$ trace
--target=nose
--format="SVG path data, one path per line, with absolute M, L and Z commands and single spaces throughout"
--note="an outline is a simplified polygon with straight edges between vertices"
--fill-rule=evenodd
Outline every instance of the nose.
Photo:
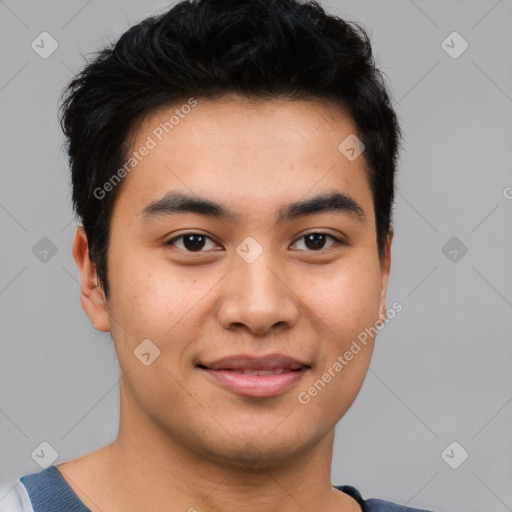
M 290 276 L 272 258 L 269 251 L 265 251 L 254 261 L 249 264 L 236 254 L 232 268 L 223 281 L 221 304 L 217 310 L 218 320 L 223 327 L 230 330 L 241 329 L 247 329 L 254 335 L 263 335 L 279 330 L 290 328 L 298 322 L 300 305 L 297 297 L 294 293 Z

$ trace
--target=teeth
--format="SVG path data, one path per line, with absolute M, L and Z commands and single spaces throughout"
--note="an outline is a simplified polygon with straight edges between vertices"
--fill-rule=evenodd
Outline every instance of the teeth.
M 245 375 L 250 375 L 257 376 L 255 375 L 264 376 L 277 375 L 281 374 L 285 372 L 285 369 L 281 368 L 277 369 L 271 370 L 230 370 L 234 372 Z
M 282 369 L 268 370 L 255 370 L 257 371 L 244 370 L 243 374 L 248 375 L 256 375 L 263 376 L 278 375 L 284 373 L 284 369 L 280 368 Z
M 263 370 L 258 372 L 259 375 L 261 376 L 265 376 L 279 374 L 279 371 L 281 374 L 284 370 L 280 369 L 282 370 Z
M 302 367 L 299 365 L 293 366 L 286 369 L 282 368 L 267 370 L 253 370 L 231 369 L 219 369 L 224 371 L 228 371 L 239 374 L 257 376 L 257 375 L 261 376 L 265 376 L 278 375 L 288 372 L 298 370 Z

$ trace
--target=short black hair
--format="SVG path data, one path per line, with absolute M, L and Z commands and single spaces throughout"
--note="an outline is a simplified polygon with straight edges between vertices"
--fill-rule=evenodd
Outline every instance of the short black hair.
M 376 215 L 377 245 L 381 259 L 390 227 L 395 190 L 395 174 L 401 131 L 386 88 L 382 73 L 375 65 L 370 40 L 363 26 L 329 14 L 315 1 L 285 0 L 184 0 L 164 13 L 146 19 L 128 29 L 116 42 L 96 53 L 94 57 L 63 91 L 60 109 L 60 123 L 67 140 L 66 148 L 70 163 L 73 207 L 83 226 L 89 242 L 89 255 L 96 268 L 99 280 L 108 298 L 107 255 L 111 217 L 114 201 L 122 186 L 116 186 L 107 194 L 95 194 L 126 162 L 129 138 L 145 116 L 162 108 L 192 98 L 214 99 L 233 94 L 263 99 L 327 99 L 349 113 L 357 128 L 357 136 L 365 146 L 364 157 Z

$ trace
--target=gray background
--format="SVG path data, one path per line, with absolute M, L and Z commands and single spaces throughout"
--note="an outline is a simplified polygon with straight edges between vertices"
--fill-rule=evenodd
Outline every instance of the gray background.
M 512 130 L 512 1 L 488 1 L 327 1 L 321 2 L 331 12 L 362 23 L 370 32 L 378 63 L 386 73 L 405 135 L 394 224 L 396 229 L 388 306 L 398 300 L 405 308 L 380 333 L 368 376 L 356 403 L 338 425 L 333 467 L 333 483 L 356 485 L 365 498 L 375 497 L 443 512 L 512 511 L 512 375 L 511 368 L 512 244 L 510 221 L 512 210 L 511 134 Z M 76 223 L 70 207 L 69 176 L 55 109 L 62 88 L 83 63 L 81 54 L 100 49 L 105 40 L 114 39 L 135 22 L 167 6 L 167 1 L 20 1 L 0 1 L 1 74 L 0 78 L 1 156 L 0 222 L 1 228 L 0 305 L 2 328 L 0 367 L 0 481 L 41 470 L 30 454 L 45 440 L 60 454 L 56 463 L 90 452 L 115 440 L 119 410 L 119 371 L 109 335 L 96 332 L 81 309 L 76 269 L 70 249 Z M 30 46 L 42 31 L 48 31 L 60 46 L 51 56 L 43 60 Z M 440 455 L 454 440 L 470 454 L 467 460 L 454 470 Z M 448 55 L 440 44 L 455 30 L 470 44 L 457 59 Z M 43 261 L 34 246 L 46 236 L 58 251 Z M 452 463 L 460 461 L 461 447 L 448 452 Z M 460 41 L 447 39 L 452 52 L 461 49 Z M 443 250 L 452 236 L 458 239 Z

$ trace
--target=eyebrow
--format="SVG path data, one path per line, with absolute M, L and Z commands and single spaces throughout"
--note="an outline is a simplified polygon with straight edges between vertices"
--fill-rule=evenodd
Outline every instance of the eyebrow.
M 241 217 L 234 210 L 209 199 L 181 192 L 170 192 L 160 199 L 153 202 L 144 207 L 141 213 L 144 220 L 149 220 L 157 217 L 183 213 L 193 213 L 210 217 L 219 218 L 235 221 Z M 352 215 L 362 223 L 366 223 L 366 215 L 364 210 L 352 197 L 340 192 L 318 194 L 310 198 L 291 203 L 279 209 L 277 223 L 293 220 L 305 216 L 332 212 Z

